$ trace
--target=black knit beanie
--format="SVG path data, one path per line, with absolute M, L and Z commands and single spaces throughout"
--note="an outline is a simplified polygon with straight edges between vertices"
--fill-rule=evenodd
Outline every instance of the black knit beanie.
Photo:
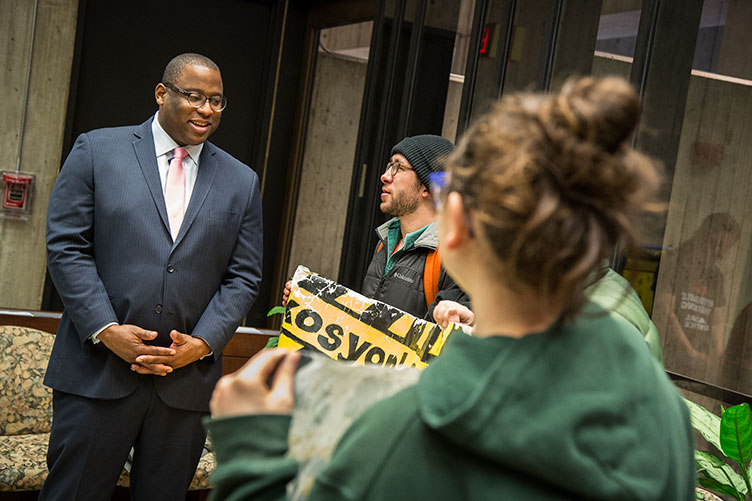
M 406 157 L 406 158 L 415 171 L 422 184 L 429 188 L 429 176 L 431 173 L 443 171 L 445 158 L 454 151 L 455 147 L 452 143 L 440 136 L 427 134 L 405 138 L 392 148 L 391 155 L 399 153 Z

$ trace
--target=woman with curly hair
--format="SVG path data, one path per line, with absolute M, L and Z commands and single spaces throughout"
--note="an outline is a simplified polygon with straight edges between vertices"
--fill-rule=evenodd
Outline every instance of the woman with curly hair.
M 396 499 L 464 500 L 471 499 L 694 499 L 693 433 L 684 402 L 642 340 L 585 297 L 584 289 L 616 247 L 636 241 L 631 216 L 650 206 L 659 178 L 651 161 L 631 148 L 628 140 L 639 119 L 639 97 L 624 80 L 586 78 L 568 83 L 560 92 L 548 95 L 520 94 L 506 97 L 469 129 L 447 162 L 446 179 L 437 181 L 436 198 L 439 210 L 439 240 L 445 269 L 471 298 L 475 317 L 474 336 L 453 335 L 439 357 L 422 373 L 418 383 L 370 407 L 344 434 L 326 470 L 317 478 L 309 499 L 343 500 Z M 284 499 L 286 482 L 294 477 L 298 463 L 284 455 L 293 401 L 293 375 L 298 355 L 274 350 L 260 355 L 237 374 L 221 380 L 213 394 L 211 430 L 218 458 L 214 495 L 220 499 Z

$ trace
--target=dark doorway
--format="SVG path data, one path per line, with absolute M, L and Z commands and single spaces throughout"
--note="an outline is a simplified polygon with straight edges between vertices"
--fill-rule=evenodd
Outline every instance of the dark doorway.
M 154 87 L 160 80 L 165 65 L 175 55 L 186 52 L 195 52 L 208 56 L 218 64 L 222 71 L 224 90 L 229 99 L 229 106 L 223 113 L 221 126 L 211 138 L 212 142 L 255 169 L 258 156 L 265 64 L 272 12 L 271 2 L 232 1 L 210 4 L 196 0 L 187 0 L 179 3 L 136 0 L 132 2 L 117 2 L 83 1 L 80 8 L 77 51 L 69 106 L 64 154 L 68 152 L 79 134 L 101 127 L 139 124 L 155 113 Z
M 430 2 L 423 0 L 407 0 L 393 5 L 383 1 L 374 23 L 374 32 L 371 43 L 365 101 L 360 123 L 354 175 L 352 180 L 339 277 L 340 283 L 357 290 L 360 286 L 377 241 L 374 229 L 387 219 L 379 209 L 378 203 L 381 186 L 379 178 L 390 155 L 391 147 L 405 136 L 430 133 L 440 135 L 442 131 L 448 87 L 455 51 L 456 28 L 461 2 L 451 1 Z
M 277 1 L 226 0 L 214 3 L 186 0 L 178 3 L 137 0 L 130 2 L 109 2 L 80 0 L 79 17 L 62 158 L 67 156 L 79 134 L 101 127 L 140 124 L 155 113 L 154 88 L 160 80 L 165 65 L 175 54 L 196 52 L 212 58 L 222 70 L 224 89 L 230 103 L 223 114 L 221 127 L 211 138 L 212 142 L 253 168 L 268 184 L 284 178 L 284 170 L 264 172 L 268 161 L 269 112 L 267 108 L 269 89 L 273 87 L 281 12 Z M 266 216 L 278 214 L 277 197 L 272 193 L 263 199 L 265 256 L 274 256 L 277 224 Z M 264 326 L 269 298 L 268 288 L 263 288 L 246 322 L 251 325 Z M 48 276 L 41 308 L 60 311 L 63 306 Z M 267 263 L 274 260 L 266 257 L 264 279 L 269 276 Z

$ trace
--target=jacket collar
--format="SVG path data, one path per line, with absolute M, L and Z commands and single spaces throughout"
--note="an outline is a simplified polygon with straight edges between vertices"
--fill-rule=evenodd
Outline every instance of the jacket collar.
M 133 145 L 135 154 L 157 210 L 166 230 L 166 236 L 170 239 L 169 223 L 156 158 L 156 153 L 152 131 L 152 121 L 155 117 L 151 117 L 146 121 L 135 128 Z M 206 141 L 200 155 L 198 174 L 192 195 L 178 235 L 173 245 L 173 249 L 180 243 L 195 219 L 209 192 L 214 180 L 218 165 L 216 154 L 217 148 L 211 143 Z
M 433 250 L 438 247 L 438 229 L 437 222 L 435 221 L 430 224 L 414 243 L 413 247 L 416 248 L 421 247 Z M 392 218 L 376 228 L 376 232 L 379 238 L 382 242 L 386 243 L 390 224 L 399 218 Z

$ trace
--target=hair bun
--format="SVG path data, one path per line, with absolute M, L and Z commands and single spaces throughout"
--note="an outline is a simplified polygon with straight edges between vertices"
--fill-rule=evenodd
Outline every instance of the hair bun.
M 578 136 L 599 146 L 608 153 L 615 153 L 633 131 L 639 120 L 640 110 L 639 96 L 628 82 L 618 77 L 608 77 L 601 79 L 589 77 L 575 81 L 567 82 L 555 102 L 556 112 L 566 120 Z
M 586 78 L 566 83 L 562 91 L 545 94 L 514 94 L 506 96 L 490 111 L 477 119 L 464 135 L 457 150 L 449 159 L 449 190 L 460 193 L 464 205 L 473 210 L 472 224 L 478 228 L 477 237 L 490 252 L 488 261 L 495 273 L 511 287 L 527 287 L 543 296 L 566 298 L 562 318 L 573 319 L 585 301 L 583 290 L 593 273 L 602 269 L 603 261 L 612 256 L 617 244 L 628 247 L 636 242 L 636 230 L 630 219 L 637 210 L 658 208 L 652 203 L 660 180 L 656 167 L 651 160 L 633 149 L 627 140 L 639 120 L 639 96 L 626 81 L 613 77 L 602 79 Z

